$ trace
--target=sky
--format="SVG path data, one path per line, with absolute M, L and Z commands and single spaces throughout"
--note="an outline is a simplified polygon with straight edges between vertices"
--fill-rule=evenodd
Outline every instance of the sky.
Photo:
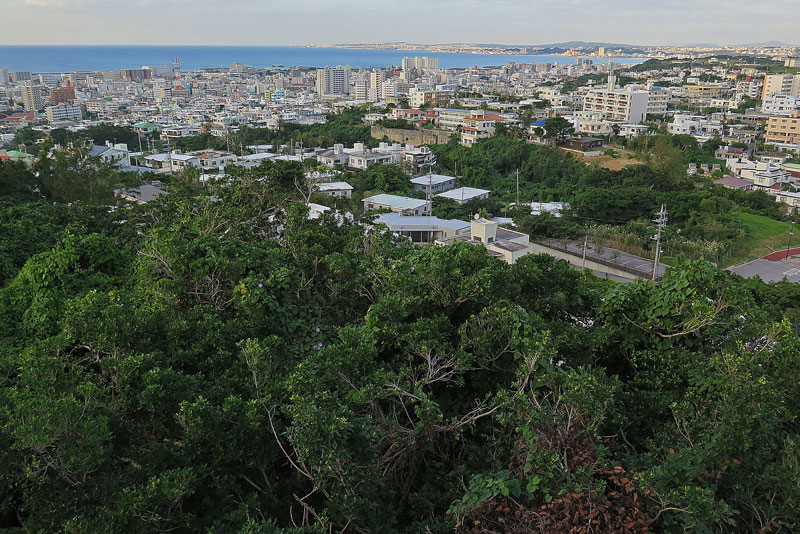
M 54 44 L 287 45 L 380 42 L 542 44 L 575 40 L 648 45 L 709 43 L 734 44 L 774 41 L 800 45 L 800 0 L 722 0 L 602 0 L 343 0 L 0 0 L 0 45 Z

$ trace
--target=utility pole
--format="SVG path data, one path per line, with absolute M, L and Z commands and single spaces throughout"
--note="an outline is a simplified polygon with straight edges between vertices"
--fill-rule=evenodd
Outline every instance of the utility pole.
M 517 167 L 516 174 L 516 201 L 517 205 L 518 205 L 520 201 L 519 194 L 519 170 Z
M 661 209 L 658 214 L 658 218 L 652 221 L 657 224 L 657 233 L 655 237 L 656 243 L 656 250 L 652 273 L 652 281 L 655 282 L 657 275 L 657 268 L 659 263 L 661 250 L 660 249 L 661 237 L 663 229 L 666 227 L 667 221 L 667 212 L 664 204 L 662 204 Z
M 793 234 L 794 226 L 795 222 L 791 222 L 792 225 L 790 229 L 788 242 L 786 252 L 785 258 L 783 260 L 784 262 L 788 260 L 789 256 L 789 252 L 791 247 L 791 243 Z
M 582 264 L 582 269 L 586 269 L 586 258 L 587 250 L 588 238 L 588 234 L 589 233 L 585 234 L 585 238 L 583 247 Z
M 428 175 L 429 179 L 428 190 L 428 215 L 432 215 L 432 169 L 430 166 Z

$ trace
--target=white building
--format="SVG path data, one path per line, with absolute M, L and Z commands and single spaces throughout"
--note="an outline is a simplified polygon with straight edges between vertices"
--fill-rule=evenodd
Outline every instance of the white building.
M 672 97 L 672 92 L 670 88 L 666 87 L 653 87 L 648 90 L 648 95 L 647 114 L 654 114 L 661 115 L 666 114 L 669 102 Z
M 773 115 L 780 115 L 789 116 L 791 112 L 797 109 L 800 109 L 800 99 L 799 97 L 787 94 L 775 94 L 764 99 L 762 105 L 762 113 Z
M 648 91 L 628 90 L 616 87 L 616 77 L 610 74 L 607 87 L 589 90 L 583 101 L 583 111 L 597 111 L 602 113 L 602 118 L 611 121 L 627 123 L 641 123 L 645 118 L 648 110 L 649 96 Z
M 428 215 L 428 204 L 426 200 L 412 198 L 388 194 L 378 194 L 363 199 L 364 210 L 384 209 L 388 209 L 393 212 L 405 215 Z
M 795 212 L 800 206 L 800 193 L 790 192 L 777 192 L 775 196 L 776 196 L 776 202 L 780 202 L 786 204 L 791 207 Z
M 318 69 L 316 73 L 317 78 L 316 83 L 317 92 L 320 96 L 337 95 L 345 95 L 349 94 L 350 82 L 350 69 L 340 66 L 333 68 L 326 67 L 322 69 Z
M 439 69 L 439 58 L 429 58 L 424 56 L 422 57 L 413 57 L 415 58 L 404 57 L 402 61 L 401 66 L 404 71 L 415 69 Z
M 415 191 L 422 191 L 434 193 L 439 193 L 455 188 L 455 178 L 450 176 L 435 174 L 429 174 L 410 179 Z
M 800 74 L 775 74 L 765 76 L 762 93 L 762 100 L 777 94 L 791 95 L 800 98 Z
M 462 187 L 435 195 L 437 197 L 453 200 L 460 204 L 464 204 L 472 200 L 484 200 L 488 198 L 490 191 L 482 189 L 469 187 Z
M 55 106 L 48 106 L 45 110 L 46 118 L 50 124 L 63 121 L 79 121 L 83 118 L 80 106 L 66 103 L 63 103 Z
M 470 236 L 470 223 L 458 220 L 441 219 L 433 216 L 407 216 L 396 213 L 385 213 L 380 215 L 374 220 L 375 224 L 385 224 L 393 233 L 407 237 L 415 244 L 428 244 L 438 239 L 455 237 L 461 235 Z
M 676 114 L 673 119 L 673 122 L 668 124 L 667 129 L 669 134 L 678 135 L 684 134 L 699 137 L 709 137 L 722 134 L 722 126 L 720 122 L 715 120 L 710 120 L 703 116 L 687 114 Z
M 347 150 L 349 158 L 347 163 L 348 167 L 361 170 L 365 170 L 375 165 L 399 163 L 402 155 L 402 146 L 398 143 L 390 145 L 382 141 L 377 149 L 367 149 L 363 143 L 355 143 L 353 150 Z
M 756 188 L 769 189 L 778 184 L 788 183 L 789 179 L 789 173 L 779 166 L 764 161 L 760 161 L 751 166 L 740 170 L 739 177 L 746 180 L 752 181 Z
M 176 172 L 181 171 L 191 166 L 200 169 L 202 168 L 200 160 L 197 156 L 175 153 L 163 153 L 161 154 L 153 154 L 144 158 L 144 164 L 151 168 L 164 170 L 167 172 Z
M 114 144 L 107 142 L 106 145 L 93 145 L 89 151 L 89 155 L 99 157 L 106 162 L 111 163 L 120 168 L 126 168 L 131 166 L 130 157 L 130 153 L 126 144 L 122 143 Z
M 119 102 L 111 101 L 103 99 L 97 99 L 93 100 L 89 100 L 85 103 L 87 112 L 94 113 L 100 116 L 111 114 L 119 112 L 120 106 Z
M 342 181 L 336 182 L 321 182 L 314 184 L 314 189 L 319 192 L 328 196 L 351 198 L 353 189 L 354 189 L 349 183 Z

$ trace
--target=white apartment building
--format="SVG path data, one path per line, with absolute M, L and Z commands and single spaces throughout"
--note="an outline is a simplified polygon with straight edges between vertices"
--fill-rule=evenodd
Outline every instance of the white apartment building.
M 441 107 L 449 103 L 453 95 L 451 91 L 426 90 L 419 88 L 411 88 L 409 91 L 409 105 L 413 108 L 420 108 L 426 105 L 430 107 Z
M 761 82 L 753 81 L 739 81 L 736 86 L 736 94 L 746 96 L 750 98 L 760 98 L 762 93 L 763 85 Z
M 375 165 L 399 163 L 402 152 L 402 146 L 398 144 L 389 145 L 388 143 L 380 143 L 379 147 L 374 149 L 367 149 L 363 143 L 355 143 L 352 150 L 346 150 L 349 156 L 347 164 L 349 167 L 361 170 L 365 170 Z
M 111 101 L 103 99 L 96 99 L 92 100 L 89 100 L 85 102 L 87 112 L 94 113 L 100 116 L 111 114 L 118 113 L 120 108 L 119 102 Z
M 607 87 L 589 90 L 583 101 L 583 111 L 597 111 L 602 113 L 602 118 L 610 121 L 628 123 L 640 123 L 645 119 L 648 109 L 649 95 L 648 91 L 634 90 L 628 90 L 616 87 L 616 78 L 612 74 L 609 78 Z
M 784 94 L 775 94 L 764 99 L 762 106 L 762 113 L 773 115 L 780 115 L 789 116 L 791 112 L 797 109 L 800 109 L 800 98 L 792 95 Z
M 789 174 L 779 166 L 763 161 L 758 161 L 753 167 L 742 169 L 740 172 L 739 177 L 746 180 L 752 181 L 756 188 L 768 189 L 778 184 L 787 183 L 789 180 Z
M 776 74 L 774 75 L 766 75 L 764 81 L 762 95 L 762 100 L 777 94 L 790 95 L 800 98 L 800 74 Z
M 577 111 L 574 115 L 565 117 L 568 121 L 572 122 L 574 130 L 578 133 L 588 135 L 610 135 L 612 132 L 612 123 L 603 119 L 603 113 L 599 111 Z
M 404 57 L 401 64 L 402 70 L 406 71 L 414 69 L 439 69 L 439 58 L 429 58 L 424 56 L 422 57 L 413 57 L 415 58 Z
M 333 68 L 326 67 L 322 69 L 318 69 L 316 73 L 316 88 L 317 92 L 320 96 L 335 95 L 344 95 L 349 94 L 350 84 L 350 69 L 340 66 Z
M 48 122 L 52 124 L 53 123 L 63 121 L 79 121 L 83 119 L 81 108 L 76 105 L 63 103 L 55 106 L 48 106 L 45 111 Z
M 687 114 L 676 114 L 673 119 L 673 122 L 668 124 L 667 129 L 669 134 L 678 135 L 682 134 L 691 135 L 695 135 L 702 134 L 713 135 L 722 133 L 722 126 L 720 122 L 707 119 L 703 116 Z
M 650 129 L 647 125 L 635 124 L 624 124 L 620 126 L 620 130 L 619 135 L 628 139 L 632 139 L 637 137 L 641 135 L 646 135 Z
M 151 168 L 160 169 L 166 172 L 177 172 L 191 166 L 200 169 L 202 168 L 200 160 L 197 156 L 176 153 L 163 153 L 150 155 L 144 158 L 145 165 Z
M 654 114 L 661 115 L 666 114 L 668 108 L 668 104 L 672 96 L 671 88 L 659 87 L 652 87 L 648 92 L 647 114 Z

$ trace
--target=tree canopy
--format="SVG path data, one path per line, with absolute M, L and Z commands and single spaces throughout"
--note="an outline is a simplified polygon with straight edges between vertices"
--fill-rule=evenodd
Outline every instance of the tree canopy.
M 164 195 L 144 205 L 97 209 L 20 194 L 0 206 L 0 236 L 22 219 L 45 216 L 45 225 L 15 239 L 31 246 L 16 253 L 19 266 L 0 286 L 0 527 L 5 532 L 221 532 L 306 534 L 328 532 L 577 532 L 790 532 L 798 530 L 800 407 L 800 291 L 794 284 L 747 281 L 698 260 L 671 269 L 662 283 L 611 284 L 545 255 L 530 255 L 508 266 L 471 243 L 416 248 L 389 233 L 331 214 L 310 221 L 303 203 L 309 195 L 300 164 L 281 162 L 239 171 L 231 182 L 175 180 Z M 16 164 L 1 163 L 0 187 L 24 188 L 28 177 Z M 518 161 L 486 145 L 474 151 L 509 169 Z

